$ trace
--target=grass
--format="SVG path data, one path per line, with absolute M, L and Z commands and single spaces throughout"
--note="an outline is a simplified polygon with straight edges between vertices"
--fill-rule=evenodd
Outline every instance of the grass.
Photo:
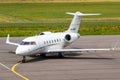
M 3 26 L 0 29 L 0 36 L 3 36 L 1 37 L 8 35 L 6 34 L 10 34 L 12 36 L 31 36 L 39 34 L 40 32 L 47 31 L 58 32 L 62 31 L 60 32 L 67 30 L 67 29 L 69 25 L 69 23 L 61 23 L 63 24 L 59 23 L 26 23 L 28 24 L 24 23 L 17 23 L 15 24 L 9 23 L 7 24 L 0 24 L 0 26 Z M 79 33 L 82 35 L 107 35 L 116 34 L 120 34 L 120 28 L 119 24 L 120 24 L 119 22 L 110 22 L 112 23 L 101 22 L 95 23 L 97 22 L 82 22 L 81 27 L 80 25 Z M 113 25 L 114 23 L 114 27 Z
M 2 37 L 7 35 L 8 33 L 12 35 L 13 36 L 29 36 L 38 34 L 43 31 L 53 31 L 51 32 L 63 31 L 67 29 L 71 21 L 72 17 L 73 16 L 67 15 L 64 13 L 66 12 L 73 12 L 80 11 L 84 13 L 102 13 L 102 15 L 101 16 L 97 16 L 87 17 L 81 18 L 84 20 L 98 20 L 96 19 L 105 20 L 120 20 L 120 2 L 94 2 L 88 3 L 82 2 L 84 3 L 0 3 L 0 36 Z M 120 34 L 120 22 L 82 22 L 81 25 L 80 31 L 81 35 L 91 35 L 108 34 Z
M 28 22 L 30 21 L 39 22 L 45 20 L 51 20 L 56 21 L 57 19 L 60 20 L 58 19 L 65 21 L 66 18 L 71 18 L 71 16 L 66 15 L 65 12 L 73 12 L 80 11 L 84 13 L 102 13 L 102 15 L 100 16 L 96 16 L 94 17 L 97 18 L 116 18 L 120 17 L 120 9 L 119 11 L 120 7 L 120 3 L 118 2 L 99 2 L 94 3 L 90 2 L 92 3 L 1 3 L 0 6 L 0 16 L 4 17 L 5 19 L 6 17 L 6 21 L 4 20 L 3 22 L 20 22 L 24 21 Z M 91 16 L 93 17 L 89 17 L 92 18 L 95 16 L 93 16 Z M 2 22 L 2 20 L 0 21 Z
M 17 3 L 15 2 L 23 3 L 27 3 L 25 2 L 29 3 L 33 3 L 44 2 L 120 2 L 119 0 L 0 0 L 1 3 Z

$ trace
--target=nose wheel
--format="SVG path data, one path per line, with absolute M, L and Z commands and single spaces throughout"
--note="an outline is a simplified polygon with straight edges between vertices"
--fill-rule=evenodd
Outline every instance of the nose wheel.
M 23 56 L 22 64 L 23 63 L 27 62 L 26 61 L 26 56 Z

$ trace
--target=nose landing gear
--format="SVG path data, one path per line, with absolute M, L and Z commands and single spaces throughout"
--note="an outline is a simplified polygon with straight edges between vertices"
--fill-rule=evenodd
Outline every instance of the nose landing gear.
M 26 56 L 23 56 L 22 64 L 23 63 L 27 62 L 26 61 Z

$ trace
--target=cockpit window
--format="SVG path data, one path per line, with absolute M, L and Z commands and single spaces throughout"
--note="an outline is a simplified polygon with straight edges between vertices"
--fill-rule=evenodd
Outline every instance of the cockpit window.
M 31 42 L 31 45 L 36 45 L 36 43 L 35 42 Z
M 22 41 L 20 44 L 21 45 L 36 45 L 36 42 L 33 41 L 29 42 Z

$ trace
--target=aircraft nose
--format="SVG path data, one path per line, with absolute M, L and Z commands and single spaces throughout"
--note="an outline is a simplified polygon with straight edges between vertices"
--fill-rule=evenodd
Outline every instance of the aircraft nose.
M 16 52 L 15 50 L 16 54 L 20 55 L 24 55 L 28 53 L 30 51 L 26 48 L 22 47 L 17 47 Z
M 21 49 L 19 48 L 17 48 L 15 52 L 17 53 L 15 54 L 21 54 Z

